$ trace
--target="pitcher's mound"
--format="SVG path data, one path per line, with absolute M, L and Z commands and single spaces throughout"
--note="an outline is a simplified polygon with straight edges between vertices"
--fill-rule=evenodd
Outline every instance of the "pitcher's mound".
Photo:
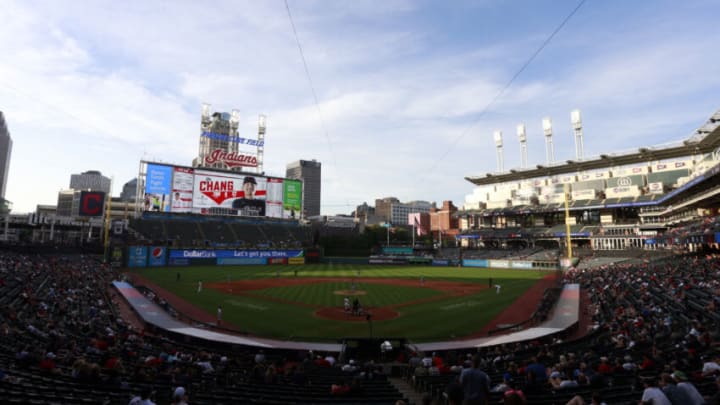
M 335 320 L 357 322 L 366 322 L 367 320 L 366 315 L 356 316 L 345 312 L 343 308 L 335 307 L 326 307 L 320 309 L 315 312 L 315 315 L 321 318 Z M 389 308 L 367 308 L 366 311 L 372 315 L 371 318 L 374 321 L 381 321 L 394 319 L 399 317 L 399 313 Z

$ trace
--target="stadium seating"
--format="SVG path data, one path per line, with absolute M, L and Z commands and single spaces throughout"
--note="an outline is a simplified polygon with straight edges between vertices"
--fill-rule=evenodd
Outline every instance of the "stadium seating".
M 89 257 L 32 256 L 1 252 L 0 259 L 0 367 L 4 374 L 0 387 L 0 398 L 7 403 L 60 404 L 124 404 L 143 391 L 154 391 L 157 403 L 169 403 L 174 389 L 183 385 L 194 404 L 240 403 L 353 404 L 394 404 L 397 399 L 408 399 L 388 379 L 383 368 L 370 361 L 354 372 L 343 371 L 339 366 L 329 366 L 316 354 L 283 350 L 266 350 L 264 362 L 255 363 L 256 348 L 221 346 L 205 347 L 201 344 L 174 340 L 158 331 L 153 334 L 137 330 L 120 317 L 116 305 L 106 292 L 110 281 L 121 276 L 113 270 Z M 580 284 L 588 299 L 583 308 L 593 325 L 588 334 L 568 334 L 503 346 L 484 347 L 477 350 L 451 350 L 434 353 L 435 368 L 418 366 L 409 347 L 403 375 L 418 390 L 440 399 L 447 385 L 456 380 L 469 354 L 478 354 L 494 386 L 499 387 L 507 373 L 514 384 L 525 391 L 529 404 L 563 404 L 577 394 L 587 400 L 597 390 L 609 404 L 635 404 L 642 394 L 641 379 L 681 371 L 703 394 L 712 395 L 717 391 L 712 375 L 703 375 L 703 366 L 715 358 L 720 328 L 718 291 L 720 287 L 720 257 L 708 256 L 673 257 L 649 263 L 606 265 L 587 270 L 569 270 L 564 281 Z M 577 386 L 563 388 L 527 382 L 525 369 L 535 359 Z M 494 391 L 490 399 L 500 401 L 503 393 Z M 340 394 L 331 394 L 333 383 L 339 387 Z M 588 366 L 577 374 L 582 362 Z
M 232 247 L 255 248 L 284 247 L 304 247 L 311 246 L 311 231 L 309 227 L 301 226 L 293 221 L 252 221 L 233 218 L 190 216 L 166 216 L 148 215 L 144 217 L 131 220 L 129 226 L 134 233 L 142 236 L 140 242 L 152 244 L 169 245 L 175 247 Z

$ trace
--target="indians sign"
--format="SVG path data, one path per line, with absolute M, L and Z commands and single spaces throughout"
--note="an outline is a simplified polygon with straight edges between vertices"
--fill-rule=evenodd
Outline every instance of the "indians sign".
M 211 165 L 219 162 L 224 164 L 230 168 L 245 166 L 243 167 L 257 167 L 257 160 L 256 156 L 235 152 L 228 152 L 221 149 L 214 149 L 209 155 L 205 157 L 205 163 Z

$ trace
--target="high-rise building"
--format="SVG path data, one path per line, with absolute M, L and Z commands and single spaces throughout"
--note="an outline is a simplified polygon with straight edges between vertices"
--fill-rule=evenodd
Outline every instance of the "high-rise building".
M 109 177 L 103 176 L 100 171 L 91 170 L 78 174 L 71 174 L 70 189 L 77 190 L 81 190 L 102 191 L 108 194 L 111 192 L 111 180 Z
M 137 178 L 135 178 L 124 184 L 122 191 L 120 195 L 120 201 L 129 202 L 133 202 L 136 200 L 137 192 Z
M 379 217 L 386 222 L 391 222 L 392 204 L 400 203 L 399 199 L 395 197 L 386 197 L 375 200 L 375 214 Z
M 303 181 L 302 195 L 303 213 L 303 218 L 320 215 L 321 199 L 321 163 L 315 160 L 308 161 L 306 160 L 300 160 L 289 164 L 286 166 L 286 177 L 290 179 L 299 179 Z
M 12 147 L 12 140 L 2 111 L 0 111 L 0 185 L 0 199 L 4 199 L 5 195 L 8 176 L 11 155 Z

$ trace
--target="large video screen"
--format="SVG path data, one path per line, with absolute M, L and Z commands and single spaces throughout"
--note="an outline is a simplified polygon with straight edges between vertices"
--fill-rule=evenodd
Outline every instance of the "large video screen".
M 225 172 L 149 163 L 147 165 L 144 195 L 144 210 L 161 212 L 196 213 L 211 215 L 228 215 L 252 217 L 297 218 L 301 212 L 302 198 L 302 181 L 248 174 Z

